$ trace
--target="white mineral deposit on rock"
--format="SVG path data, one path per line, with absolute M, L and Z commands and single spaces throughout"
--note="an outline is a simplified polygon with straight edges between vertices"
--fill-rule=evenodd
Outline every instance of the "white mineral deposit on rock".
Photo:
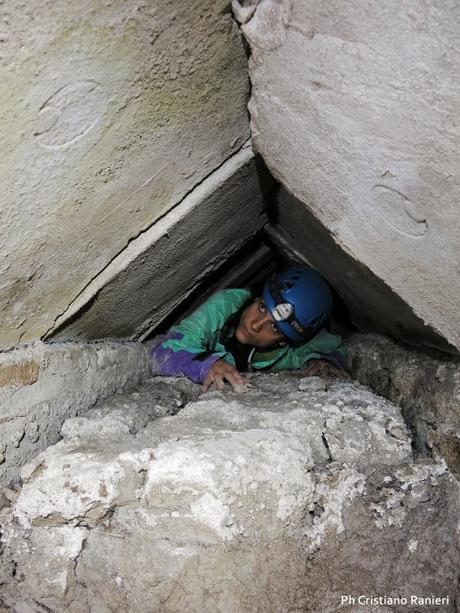
M 345 569 L 354 567 L 347 580 L 349 591 L 374 590 L 390 581 L 395 590 L 416 590 L 421 581 L 432 592 L 454 593 L 458 553 L 455 543 L 458 489 L 445 463 L 413 458 L 409 435 L 398 408 L 355 382 L 330 379 L 299 379 L 279 374 L 252 376 L 252 387 L 242 396 L 230 390 L 212 391 L 193 401 L 193 384 L 189 383 L 190 401 L 177 414 L 177 379 L 157 379 L 127 395 L 112 397 L 63 426 L 64 440 L 46 450 L 22 470 L 23 483 L 16 501 L 3 510 L 3 600 L 22 610 L 36 610 L 37 606 L 60 610 L 105 609 L 179 611 L 327 610 L 335 605 Z M 170 406 L 170 415 L 153 408 L 155 384 L 161 386 L 163 406 Z M 115 428 L 117 422 L 124 426 L 127 417 L 117 408 L 127 403 L 133 431 Z M 379 569 L 376 574 L 367 574 L 368 565 Z M 99 427 L 108 420 L 114 425 L 110 428 Z M 322 569 L 330 568 L 327 580 Z M 423 533 L 427 544 L 419 545 Z

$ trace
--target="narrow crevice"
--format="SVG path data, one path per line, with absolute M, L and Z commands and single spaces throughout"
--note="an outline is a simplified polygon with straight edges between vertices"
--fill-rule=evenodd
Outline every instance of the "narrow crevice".
M 224 278 L 245 258 L 249 259 L 252 255 L 256 253 L 258 248 L 265 248 L 264 232 L 260 231 L 250 240 L 245 243 L 241 249 L 231 256 L 219 267 L 210 272 L 205 278 L 205 289 L 203 289 L 203 282 L 197 285 L 187 297 L 186 301 L 182 302 L 176 307 L 141 340 L 147 342 L 157 335 L 165 333 L 170 327 L 185 317 L 196 309 L 218 285 L 220 279 Z M 265 249 L 270 251 L 265 259 L 259 263 L 254 264 L 248 272 L 238 279 L 239 286 L 247 287 L 259 283 L 279 265 L 279 258 L 277 254 L 272 252 L 269 246 Z
M 416 416 L 417 414 L 417 407 L 411 406 L 412 405 L 407 406 L 399 405 L 401 409 L 401 413 L 410 435 L 414 458 L 421 457 L 433 458 L 433 452 L 421 430 L 417 422 L 419 421 Z
M 328 455 L 328 462 L 332 462 L 333 460 L 332 454 L 327 440 L 326 434 L 323 430 L 322 435 L 322 440 L 325 448 Z

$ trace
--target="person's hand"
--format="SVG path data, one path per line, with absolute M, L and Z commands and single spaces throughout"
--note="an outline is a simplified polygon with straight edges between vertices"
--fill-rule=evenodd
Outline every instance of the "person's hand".
M 349 379 L 350 375 L 344 370 L 337 367 L 331 362 L 327 360 L 319 359 L 312 359 L 309 363 L 306 369 L 302 371 L 304 376 L 334 376 L 343 379 Z
M 229 363 L 221 359 L 216 361 L 210 369 L 203 383 L 202 390 L 204 393 L 214 382 L 219 390 L 224 390 L 225 380 L 229 382 L 233 387 L 234 391 L 239 392 L 245 391 L 247 386 L 250 385 L 246 377 L 241 374 L 238 370 Z

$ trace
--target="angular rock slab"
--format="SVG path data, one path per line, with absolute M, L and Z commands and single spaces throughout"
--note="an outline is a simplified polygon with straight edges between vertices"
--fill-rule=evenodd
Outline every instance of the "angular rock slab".
M 86 12 L 78 2 L 32 0 L 20 9 L 10 2 L 1 3 L 2 31 L 0 129 L 3 152 L 0 162 L 1 210 L 0 269 L 2 288 L 0 295 L 0 335 L 2 348 L 42 337 L 82 291 L 136 237 L 178 204 L 192 189 L 242 147 L 249 135 L 246 107 L 249 86 L 244 49 L 238 28 L 227 8 L 227 0 L 195 0 L 186 3 L 158 0 L 154 3 L 125 0 L 92 3 Z
M 337 0 L 324 4 L 309 0 L 302 2 L 263 0 L 247 3 L 234 1 L 233 5 L 251 49 L 250 74 L 252 85 L 250 107 L 253 141 L 274 176 L 321 222 L 338 246 L 357 261 L 356 274 L 361 264 L 390 288 L 383 296 L 382 328 L 385 332 L 385 309 L 392 310 L 391 291 L 404 300 L 418 318 L 460 350 L 460 323 L 458 306 L 460 295 L 460 240 L 458 206 L 460 183 L 457 160 L 460 154 L 460 86 L 457 77 L 460 67 L 459 35 L 460 7 L 435 0 L 408 3 L 359 0 L 344 3 Z M 331 279 L 338 290 L 354 283 L 353 278 L 333 275 Z M 355 297 L 355 308 L 362 306 L 361 297 Z M 308 240 L 303 254 L 308 256 Z
M 104 428 L 110 419 L 121 421 L 118 401 L 111 415 L 108 403 L 66 423 L 63 440 L 23 468 L 23 485 L 13 506 L 3 509 L 3 553 L 2 598 L 23 610 L 82 610 L 246 612 L 252 611 L 335 610 L 340 604 L 340 593 L 373 593 L 391 584 L 396 593 L 427 592 L 453 596 L 458 575 L 459 553 L 454 540 L 459 490 L 443 462 L 413 461 L 410 441 L 398 408 L 358 384 L 280 374 L 252 377 L 253 387 L 244 395 L 213 391 L 186 405 L 178 414 L 158 418 L 130 431 Z M 160 385 L 171 385 L 171 398 L 177 401 L 176 379 L 158 379 Z M 141 394 L 147 415 L 152 411 L 147 398 Z M 143 412 L 139 402 L 133 413 Z

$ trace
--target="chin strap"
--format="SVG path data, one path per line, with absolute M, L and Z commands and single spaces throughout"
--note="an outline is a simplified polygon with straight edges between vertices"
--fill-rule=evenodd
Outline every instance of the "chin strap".
M 256 350 L 256 347 L 253 347 L 247 359 L 247 363 L 248 371 L 252 371 L 253 369 L 251 365 L 251 361 L 254 354 Z

